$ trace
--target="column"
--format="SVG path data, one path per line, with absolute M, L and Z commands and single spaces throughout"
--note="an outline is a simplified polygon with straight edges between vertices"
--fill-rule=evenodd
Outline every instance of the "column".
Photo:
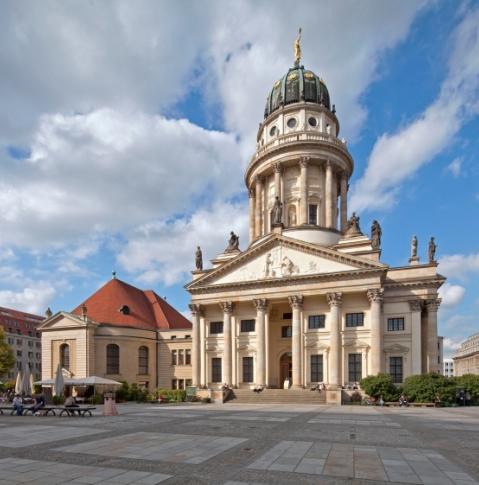
M 265 316 L 267 309 L 267 299 L 254 299 L 253 302 L 256 308 L 257 313 L 256 318 L 256 325 L 255 329 L 256 333 L 256 341 L 257 345 L 255 383 L 262 386 L 266 384 L 265 376 L 266 374 L 265 369 L 266 365 L 265 338 Z
M 422 305 L 421 300 L 412 300 L 408 302 L 411 314 L 411 347 L 412 358 L 411 371 L 413 375 L 422 373 L 422 348 L 421 344 L 422 340 L 421 331 L 421 317 Z
M 204 311 L 200 318 L 200 383 L 201 387 L 206 387 L 208 382 L 207 379 L 207 365 L 206 358 L 207 360 L 206 347 L 206 321 L 204 317 Z
M 308 197 L 307 174 L 307 170 L 309 159 L 308 157 L 302 157 L 300 160 L 300 211 L 299 224 L 308 224 Z
M 340 227 L 343 232 L 346 230 L 347 220 L 347 201 L 348 179 L 347 172 L 343 172 L 341 179 L 341 186 L 340 195 L 341 199 L 340 220 Z
M 255 179 L 255 200 L 256 204 L 255 223 L 255 237 L 257 238 L 262 236 L 262 203 L 263 185 L 263 181 L 258 175 Z
M 320 186 L 321 202 L 319 213 L 319 224 L 321 227 L 325 227 L 325 168 L 324 164 L 320 166 L 320 183 L 319 181 Z
M 435 299 L 427 300 L 425 305 L 427 313 L 427 372 L 439 372 L 438 365 L 438 346 L 437 323 L 437 312 L 442 299 Z
M 330 307 L 330 311 L 328 315 L 330 334 L 330 338 L 329 381 L 329 385 L 333 388 L 341 385 L 342 352 L 342 347 L 340 341 L 341 337 L 340 333 L 341 329 L 341 315 L 342 293 L 327 293 L 327 301 Z
M 301 312 L 303 305 L 303 295 L 295 295 L 289 297 L 289 302 L 292 308 L 292 386 L 297 388 L 301 387 Z
M 223 311 L 223 347 L 222 370 L 222 379 L 225 384 L 232 385 L 232 376 L 231 367 L 232 361 L 231 338 L 231 317 L 233 310 L 233 302 L 221 302 L 220 305 Z
M 255 220 L 255 205 L 256 207 L 255 190 L 251 187 L 249 190 L 249 236 L 250 244 L 255 238 L 256 223 Z
M 326 228 L 333 228 L 333 174 L 332 165 L 329 159 L 326 163 L 325 192 L 325 222 Z
M 274 179 L 275 197 L 278 196 L 281 200 L 281 177 L 282 167 L 280 163 L 274 163 L 273 166 L 274 175 Z
M 201 364 L 200 357 L 201 353 L 200 348 L 201 341 L 200 334 L 200 326 L 201 306 L 196 304 L 190 304 L 189 307 L 191 312 L 192 318 L 192 349 L 191 353 L 192 375 L 192 380 L 193 386 L 200 386 L 200 374 Z
M 375 288 L 367 291 L 367 296 L 370 302 L 371 337 L 371 375 L 376 375 L 382 371 L 383 347 L 382 342 L 383 338 L 382 333 L 382 317 L 381 319 L 382 312 L 381 310 L 383 298 L 383 290 L 379 288 Z

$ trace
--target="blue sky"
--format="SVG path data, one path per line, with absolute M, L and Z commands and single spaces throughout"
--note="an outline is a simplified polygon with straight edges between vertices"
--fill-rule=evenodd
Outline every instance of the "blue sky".
M 238 231 L 243 248 L 247 241 L 247 198 L 242 175 L 255 146 L 255 132 L 262 117 L 265 97 L 275 80 L 283 75 L 293 62 L 292 43 L 299 25 L 303 27 L 303 64 L 325 79 L 355 165 L 349 204 L 360 214 L 363 231 L 369 231 L 371 221 L 378 218 L 383 228 L 383 261 L 393 266 L 407 265 L 411 235 L 418 235 L 420 255 L 425 261 L 429 236 L 436 236 L 441 273 L 448 277 L 440 313 L 440 325 L 448 355 L 465 337 L 479 330 L 479 250 L 478 246 L 479 170 L 477 163 L 479 123 L 479 2 L 384 1 L 302 2 L 304 8 L 287 11 L 288 2 L 254 1 L 154 2 L 70 2 L 5 1 L 0 5 L 0 70 L 0 224 L 0 305 L 42 313 L 47 307 L 70 310 L 110 278 L 114 269 L 122 279 L 143 288 L 152 288 L 183 312 L 187 310 L 188 296 L 183 287 L 194 264 L 194 248 L 200 243 L 208 260 L 223 250 L 230 230 Z

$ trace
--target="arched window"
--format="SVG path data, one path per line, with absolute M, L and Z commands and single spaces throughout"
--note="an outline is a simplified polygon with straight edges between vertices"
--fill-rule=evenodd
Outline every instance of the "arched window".
M 119 364 L 120 350 L 118 345 L 114 344 L 109 344 L 106 348 L 106 360 L 107 374 L 119 374 Z
M 139 349 L 139 355 L 138 353 L 139 363 L 139 368 L 138 372 L 141 376 L 142 375 L 148 374 L 148 356 L 149 358 L 148 348 L 145 346 L 141 346 Z
M 70 368 L 70 364 L 69 345 L 67 344 L 62 344 L 60 347 L 60 363 L 61 367 L 67 370 L 71 369 Z

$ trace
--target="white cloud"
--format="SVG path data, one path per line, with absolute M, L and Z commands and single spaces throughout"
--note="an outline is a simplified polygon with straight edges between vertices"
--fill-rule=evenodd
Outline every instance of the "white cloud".
M 446 255 L 440 258 L 439 263 L 439 272 L 449 278 L 455 278 L 460 280 L 464 280 L 471 274 L 479 274 L 479 253 L 473 253 L 469 254 L 460 254 Z
M 443 341 L 443 350 L 444 356 L 445 358 L 449 358 L 453 356 L 455 352 L 456 351 L 460 348 L 462 341 L 463 340 L 450 339 L 452 338 L 445 337 Z
M 414 121 L 393 134 L 383 134 L 377 141 L 372 150 L 365 173 L 352 189 L 351 207 L 355 210 L 376 209 L 385 210 L 395 203 L 397 194 L 402 183 L 447 147 L 466 121 L 479 112 L 479 8 L 466 15 L 453 34 L 453 43 L 449 63 L 449 74 L 443 84 L 438 98 Z
M 242 185 L 242 175 L 237 158 L 237 145 L 233 135 L 203 129 L 185 120 L 170 120 L 163 117 L 135 112 L 120 112 L 102 108 L 85 115 L 44 115 L 35 136 L 30 159 L 16 165 L 6 164 L 0 169 L 3 181 L 0 185 L 0 217 L 3 221 L 0 242 L 33 247 L 44 244 L 54 244 L 95 235 L 104 231 L 122 230 L 145 222 L 156 216 L 167 218 L 178 212 L 187 210 L 195 199 L 211 192 L 216 197 L 226 196 L 237 191 Z
M 447 307 L 452 307 L 456 306 L 461 303 L 464 297 L 466 291 L 464 287 L 459 285 L 455 285 L 446 283 L 439 289 L 439 295 L 442 300 L 442 306 Z
M 121 266 L 129 272 L 133 272 L 138 274 L 137 280 L 151 285 L 157 282 L 161 282 L 166 285 L 171 285 L 191 278 L 190 271 L 195 269 L 195 251 L 198 244 L 202 248 L 204 268 L 209 266 L 208 259 L 214 258 L 226 248 L 230 230 L 240 235 L 240 249 L 245 249 L 248 244 L 248 225 L 247 206 L 240 204 L 217 202 L 211 207 L 201 208 L 190 217 L 185 217 L 170 221 L 163 221 L 147 224 L 136 230 L 118 256 L 118 260 Z
M 0 306 L 16 309 L 31 313 L 43 315 L 44 312 L 55 295 L 56 291 L 54 287 L 47 282 L 40 282 L 42 281 L 29 284 L 19 291 L 7 290 L 0 290 Z
M 458 157 L 457 157 L 447 166 L 447 170 L 451 172 L 454 177 L 457 178 L 461 174 L 462 162 L 462 158 Z

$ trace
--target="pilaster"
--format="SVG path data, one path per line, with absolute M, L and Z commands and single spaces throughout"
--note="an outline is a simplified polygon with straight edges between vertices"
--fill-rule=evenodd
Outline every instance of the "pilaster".
M 330 333 L 329 374 L 329 385 L 332 389 L 341 385 L 340 379 L 342 362 L 342 348 L 340 340 L 341 320 L 342 293 L 337 292 L 327 294 L 327 301 L 330 307 L 330 311 L 328 317 Z

